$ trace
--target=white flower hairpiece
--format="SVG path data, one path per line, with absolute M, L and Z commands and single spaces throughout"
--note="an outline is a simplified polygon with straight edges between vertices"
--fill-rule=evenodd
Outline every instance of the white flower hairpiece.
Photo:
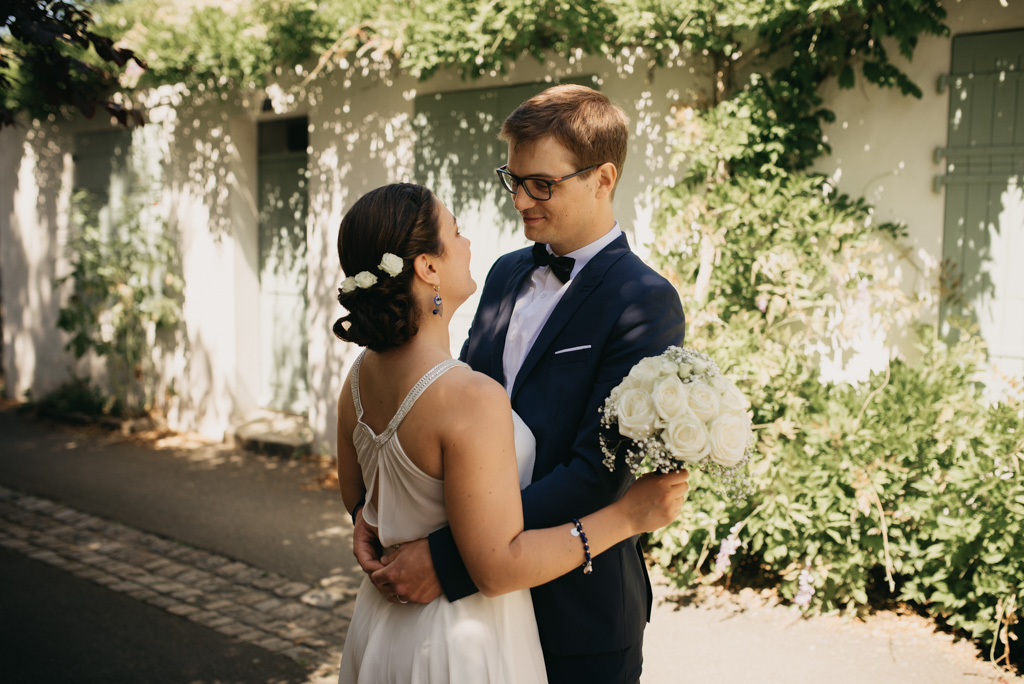
M 404 268 L 404 262 L 402 258 L 389 252 L 385 252 L 382 257 L 381 261 L 378 266 L 379 269 L 392 277 L 398 276 Z
M 345 293 L 351 292 L 358 288 L 365 289 L 371 287 L 378 282 L 377 276 L 368 271 L 361 271 L 354 276 L 346 277 L 341 284 L 341 291 Z M 404 262 L 401 257 L 385 251 L 377 268 L 393 277 L 399 275 L 402 271 L 404 267 Z

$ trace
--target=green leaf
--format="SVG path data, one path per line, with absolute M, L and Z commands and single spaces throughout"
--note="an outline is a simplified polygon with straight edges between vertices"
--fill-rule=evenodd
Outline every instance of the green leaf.
M 838 84 L 840 88 L 847 89 L 852 88 L 855 82 L 854 71 L 850 64 L 846 64 L 840 72 L 838 76 Z

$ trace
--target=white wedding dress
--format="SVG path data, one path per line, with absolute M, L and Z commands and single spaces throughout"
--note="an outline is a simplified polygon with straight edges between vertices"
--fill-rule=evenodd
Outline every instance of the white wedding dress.
M 340 684 L 420 684 L 545 683 L 547 678 L 529 589 L 490 598 L 478 593 L 450 603 L 443 595 L 427 605 L 389 603 L 366 576 L 359 590 L 354 614 L 345 642 L 339 677 Z M 351 386 L 358 422 L 352 438 L 368 493 L 378 487 L 377 507 L 368 500 L 362 511 L 367 523 L 377 527 L 382 547 L 419 539 L 448 524 L 442 481 L 426 475 L 407 457 L 397 437 L 397 430 L 419 396 L 430 384 L 448 370 L 464 364 L 453 359 L 434 367 L 414 386 L 383 433 L 377 436 L 362 420 L 363 412 L 358 384 L 362 353 L 353 366 Z M 515 440 L 521 487 L 529 483 L 535 457 L 535 437 L 523 421 L 514 414 Z

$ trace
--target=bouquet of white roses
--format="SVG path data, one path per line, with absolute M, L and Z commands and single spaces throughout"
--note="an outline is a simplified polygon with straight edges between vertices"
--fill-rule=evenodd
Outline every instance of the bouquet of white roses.
M 602 410 L 602 425 L 607 428 L 617 425 L 619 434 L 630 442 L 625 453 L 626 464 L 634 474 L 643 463 L 645 469 L 668 473 L 685 468 L 696 469 L 712 476 L 711 488 L 721 494 L 743 499 L 749 492 L 750 486 L 745 466 L 750 457 L 753 438 L 750 420 L 747 413 L 749 402 L 739 389 L 721 373 L 717 366 L 708 356 L 693 349 L 672 346 L 659 356 L 644 358 L 633 367 L 627 376 L 609 395 Z M 601 434 L 601 446 L 605 456 L 604 465 L 614 471 L 619 443 Z

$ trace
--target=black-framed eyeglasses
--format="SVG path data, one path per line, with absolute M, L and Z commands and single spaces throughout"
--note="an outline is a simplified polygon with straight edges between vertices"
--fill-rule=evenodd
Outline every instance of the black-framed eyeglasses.
M 548 201 L 551 197 L 551 188 L 555 185 L 597 168 L 602 164 L 597 164 L 559 178 L 549 179 L 534 177 L 521 178 L 509 172 L 506 165 L 497 168 L 496 172 L 504 188 L 513 195 L 516 195 L 520 187 L 524 189 L 528 196 L 538 201 Z

